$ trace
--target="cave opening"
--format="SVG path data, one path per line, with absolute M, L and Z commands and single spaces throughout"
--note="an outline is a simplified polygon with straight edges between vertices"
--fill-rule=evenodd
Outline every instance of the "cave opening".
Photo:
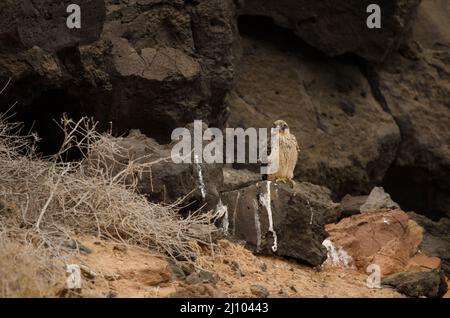
M 393 165 L 388 171 L 383 181 L 382 185 L 386 192 L 390 194 L 393 200 L 399 204 L 404 211 L 412 211 L 424 215 L 433 220 L 437 221 L 446 216 L 446 212 L 441 209 L 440 196 L 439 192 L 441 191 L 439 184 L 435 179 L 431 177 L 429 172 L 424 169 L 413 167 L 400 167 Z
M 61 127 L 61 119 L 65 116 L 75 121 L 79 120 L 88 113 L 83 112 L 83 106 L 81 101 L 71 95 L 68 91 L 61 89 L 51 89 L 41 93 L 40 95 L 33 99 L 29 105 L 20 107 L 12 117 L 11 120 L 15 122 L 21 123 L 20 134 L 25 135 L 35 134 L 40 138 L 36 144 L 36 151 L 39 156 L 46 157 L 57 154 L 60 150 L 65 137 L 64 131 Z M 66 161 L 76 161 L 82 158 L 83 150 L 74 148 L 66 152 L 62 158 Z

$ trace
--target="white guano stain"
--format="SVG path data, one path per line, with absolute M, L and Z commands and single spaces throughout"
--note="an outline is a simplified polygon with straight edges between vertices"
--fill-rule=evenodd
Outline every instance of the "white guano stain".
M 336 267 L 343 267 L 348 268 L 352 267 L 353 259 L 343 248 L 336 248 L 332 242 L 331 240 L 327 239 L 321 244 L 326 247 L 327 251 L 327 258 L 326 262 L 330 264 L 331 266 Z
M 196 166 L 199 180 L 199 188 L 201 192 L 202 197 L 205 201 L 206 195 L 206 189 L 203 178 L 203 174 L 201 165 L 199 163 L 199 158 L 197 154 L 195 154 L 194 157 L 194 162 Z
M 274 229 L 273 222 L 273 217 L 271 203 L 271 181 L 267 181 L 267 190 L 265 194 L 260 195 L 260 203 L 266 208 L 268 216 L 269 226 L 269 232 L 271 232 L 273 236 L 274 242 L 272 247 L 272 251 L 275 252 L 277 251 L 278 247 L 277 235 Z
M 259 214 L 258 203 L 256 200 L 253 200 L 254 210 L 254 214 L 255 228 L 256 234 L 257 252 L 261 251 L 260 250 L 261 242 L 261 227 Z
M 309 199 L 306 199 L 308 207 L 309 207 L 311 214 L 310 221 L 310 225 L 312 225 L 313 224 L 314 212 L 310 204 Z

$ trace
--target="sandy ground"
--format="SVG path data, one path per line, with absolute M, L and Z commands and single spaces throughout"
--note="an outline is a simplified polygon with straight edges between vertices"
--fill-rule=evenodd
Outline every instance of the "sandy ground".
M 367 276 L 352 270 L 333 269 L 327 268 L 321 271 L 281 258 L 254 255 L 239 244 L 227 241 L 221 241 L 213 248 L 203 248 L 198 263 L 203 270 L 216 273 L 217 282 L 208 284 L 202 287 L 203 291 L 198 292 L 198 288 L 187 295 L 198 296 L 249 297 L 256 297 L 251 291 L 253 285 L 257 285 L 268 291 L 270 297 L 404 297 L 390 288 L 372 289 L 367 287 L 365 281 Z M 91 250 L 90 254 L 80 256 L 72 262 L 86 266 L 91 273 L 84 274 L 81 296 L 86 297 L 168 297 L 177 291 L 179 296 L 184 296 L 186 290 L 193 288 L 176 275 L 176 271 L 163 256 L 133 247 L 129 247 L 89 237 L 85 237 L 79 241 Z
M 296 262 L 280 258 L 254 255 L 239 244 L 221 240 L 217 249 L 214 254 L 209 253 L 200 257 L 200 263 L 207 269 L 219 273 L 220 279 L 217 285 L 218 289 L 224 292 L 231 297 L 251 297 L 250 286 L 256 284 L 266 288 L 269 292 L 271 297 L 371 297 L 401 297 L 403 296 L 389 288 L 377 289 L 371 289 L 366 286 L 367 276 L 352 270 L 334 269 L 327 268 L 319 272 L 307 266 L 301 265 Z

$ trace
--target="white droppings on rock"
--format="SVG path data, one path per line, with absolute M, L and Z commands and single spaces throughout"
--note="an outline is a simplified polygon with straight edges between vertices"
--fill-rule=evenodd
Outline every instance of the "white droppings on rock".
M 314 212 L 310 204 L 309 199 L 306 199 L 308 207 L 309 207 L 311 214 L 310 221 L 310 225 L 312 225 L 313 224 Z
M 199 163 L 199 158 L 197 154 L 195 154 L 194 157 L 194 162 L 196 166 L 199 180 L 199 188 L 201 192 L 202 197 L 205 201 L 206 195 L 206 187 L 204 183 L 203 176 L 202 168 L 200 164 Z
M 327 263 L 334 267 L 340 267 L 349 268 L 353 267 L 353 258 L 342 248 L 336 248 L 332 242 L 331 240 L 327 239 L 321 244 L 326 247 L 327 251 L 327 258 L 326 263 Z
M 260 195 L 260 203 L 266 208 L 268 216 L 269 226 L 269 232 L 271 232 L 273 236 L 274 242 L 272 249 L 273 252 L 276 252 L 278 248 L 277 243 L 278 245 L 277 239 L 277 235 L 274 229 L 273 222 L 273 216 L 271 202 L 271 181 L 267 181 L 267 189 L 266 193 Z

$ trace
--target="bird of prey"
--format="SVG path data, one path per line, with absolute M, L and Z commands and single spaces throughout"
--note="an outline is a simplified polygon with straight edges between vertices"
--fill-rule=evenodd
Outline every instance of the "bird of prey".
M 274 121 L 273 127 L 278 135 L 279 144 L 278 151 L 272 149 L 268 159 L 268 165 L 273 164 L 276 159 L 275 155 L 278 155 L 278 169 L 274 172 L 268 175 L 267 178 L 270 181 L 281 182 L 285 183 L 289 181 L 294 187 L 295 183 L 293 179 L 294 175 L 294 170 L 297 164 L 299 149 L 298 144 L 295 136 L 290 133 L 289 127 L 285 121 L 281 120 Z

